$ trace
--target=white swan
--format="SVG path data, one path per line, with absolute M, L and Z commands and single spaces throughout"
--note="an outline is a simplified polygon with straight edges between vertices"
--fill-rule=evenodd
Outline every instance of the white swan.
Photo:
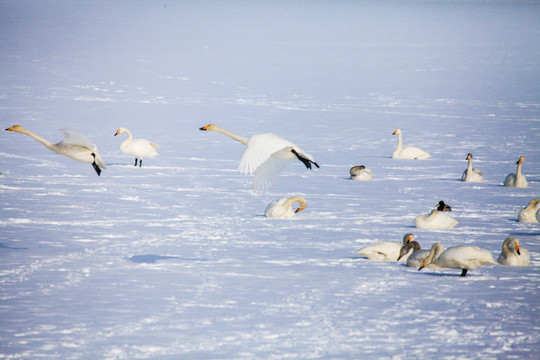
M 414 223 L 415 227 L 421 229 L 450 229 L 456 226 L 459 222 L 453 218 L 434 209 L 429 215 L 420 215 L 415 218 Z
M 530 254 L 528 250 L 520 247 L 520 244 L 518 239 L 511 237 L 507 237 L 504 241 L 502 245 L 502 250 L 497 260 L 498 263 L 502 265 L 521 266 L 525 266 L 530 265 Z
M 13 131 L 28 135 L 42 144 L 49 149 L 77 161 L 91 164 L 99 177 L 102 169 L 107 169 L 99 154 L 97 147 L 85 136 L 73 130 L 61 130 L 64 137 L 63 141 L 56 143 L 52 143 L 38 135 L 18 125 L 14 125 L 4 130 L 9 131 Z
M 452 211 L 451 207 L 442 200 L 436 205 L 438 206 L 437 209 L 438 211 L 445 212 Z
M 518 213 L 518 221 L 521 222 L 539 222 L 537 219 L 537 214 L 540 209 L 540 199 L 537 198 L 530 201 L 528 205 Z
M 366 169 L 364 165 L 359 165 L 361 166 L 355 166 L 350 169 L 350 178 L 353 180 L 372 180 L 373 178 L 372 170 L 367 168 Z
M 116 132 L 114 136 L 118 135 L 121 133 L 127 133 L 127 139 L 122 142 L 120 146 L 120 150 L 127 155 L 131 155 L 135 157 L 135 165 L 136 167 L 139 160 L 139 167 L 141 167 L 143 158 L 152 158 L 160 154 L 154 149 L 160 146 L 156 144 L 144 139 L 133 139 L 132 134 L 127 128 L 121 127 Z
M 497 264 L 489 251 L 480 248 L 476 246 L 463 245 L 451 247 L 445 250 L 441 243 L 436 242 L 432 246 L 429 254 L 420 265 L 419 270 L 431 264 L 434 264 L 441 268 L 451 268 L 462 269 L 461 276 L 466 276 L 468 270 L 473 270 L 481 266 L 495 264 Z
M 307 203 L 305 199 L 299 196 L 294 196 L 287 198 L 282 198 L 278 200 L 275 200 L 269 203 L 265 210 L 265 216 L 268 217 L 274 218 L 278 217 L 283 218 L 291 218 L 295 216 L 297 212 L 304 210 L 307 206 Z M 295 210 L 293 209 L 292 205 L 297 202 L 299 203 L 299 207 Z
M 432 157 L 429 153 L 416 147 L 411 146 L 403 147 L 402 140 L 402 133 L 400 129 L 396 129 L 392 135 L 397 135 L 397 145 L 392 155 L 392 158 L 409 159 L 426 159 Z
M 483 180 L 483 173 L 479 170 L 475 168 L 472 167 L 472 159 L 473 157 L 471 153 L 468 153 L 466 160 L 468 160 L 468 164 L 467 169 L 463 172 L 461 180 L 465 182 L 482 182 Z
M 429 255 L 430 251 L 429 250 L 421 249 L 420 244 L 416 241 L 412 241 L 403 245 L 400 251 L 400 256 L 398 257 L 398 261 L 405 256 L 406 260 L 406 266 L 411 267 L 419 267 L 425 258 Z M 428 265 L 429 267 L 433 267 L 432 265 Z
M 526 179 L 526 177 L 522 174 L 521 170 L 522 164 L 525 158 L 525 156 L 520 156 L 520 157 L 516 163 L 517 165 L 517 169 L 515 175 L 514 173 L 508 174 L 504 182 L 504 186 L 511 187 L 515 187 L 524 188 L 528 186 Z
M 369 245 L 358 250 L 357 253 L 366 257 L 371 260 L 384 261 L 397 261 L 400 254 L 400 251 L 403 245 L 413 240 L 415 235 L 409 233 L 404 235 L 402 242 L 393 242 L 389 241 L 374 243 L 376 244 Z M 403 257 L 399 259 L 404 262 L 407 258 Z
M 311 156 L 292 143 L 272 133 L 257 134 L 250 137 L 249 139 L 232 133 L 219 127 L 213 123 L 200 128 L 201 131 L 213 131 L 222 133 L 247 146 L 247 148 L 242 157 L 239 166 L 240 171 L 245 174 L 255 174 L 253 185 L 253 189 L 258 192 L 263 192 L 273 184 L 282 170 L 295 159 L 299 160 L 310 170 L 313 163 L 318 169 L 320 167 Z

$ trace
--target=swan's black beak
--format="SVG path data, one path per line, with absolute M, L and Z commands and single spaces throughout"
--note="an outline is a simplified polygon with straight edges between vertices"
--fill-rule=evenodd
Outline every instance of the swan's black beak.
M 422 263 L 418 270 L 419 271 L 423 269 L 425 265 L 423 261 Z
M 296 209 L 295 213 L 299 213 L 298 212 L 303 210 L 303 208 L 302 207 L 298 207 L 300 208 Z
M 198 129 L 201 131 L 206 131 L 208 127 L 209 126 L 205 126 Z
M 520 252 L 518 244 L 515 248 L 516 251 L 518 255 L 521 255 Z

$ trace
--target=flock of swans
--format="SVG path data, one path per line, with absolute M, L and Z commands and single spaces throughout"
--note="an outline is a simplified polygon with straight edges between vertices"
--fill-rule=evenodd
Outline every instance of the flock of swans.
M 407 266 L 438 268 L 455 268 L 462 269 L 461 276 L 465 276 L 468 270 L 473 270 L 484 265 L 496 264 L 522 266 L 530 264 L 530 256 L 527 250 L 520 248 L 518 239 L 510 237 L 503 242 L 502 251 L 496 263 L 489 251 L 471 245 L 454 246 L 445 250 L 442 244 L 436 242 L 429 251 L 421 249 L 413 234 L 406 234 L 401 242 L 381 242 L 361 248 L 358 253 L 372 260 L 390 261 L 406 261 Z M 219 132 L 247 146 L 240 160 L 239 169 L 243 174 L 254 174 L 253 189 L 257 192 L 262 192 L 270 187 L 276 180 L 280 172 L 294 160 L 300 160 L 308 170 L 319 166 L 312 156 L 294 144 L 272 133 L 257 134 L 248 138 L 232 133 L 212 123 L 200 128 L 201 131 Z M 83 135 L 73 130 L 61 130 L 65 138 L 61 142 L 53 143 L 17 124 L 5 130 L 25 134 L 35 139 L 49 149 L 77 161 L 91 164 L 98 176 L 107 168 L 101 157 L 95 144 Z M 128 128 L 120 127 L 113 136 L 126 132 L 127 138 L 120 144 L 120 150 L 125 154 L 135 157 L 135 165 L 141 167 L 143 159 L 157 156 L 158 145 L 144 139 L 134 139 Z M 457 225 L 458 221 L 443 212 L 451 212 L 451 207 L 440 200 L 437 208 L 432 210 L 429 214 L 417 216 L 414 221 L 416 227 L 422 229 L 451 229 Z M 265 211 L 267 217 L 291 218 L 307 207 L 307 201 L 298 195 L 273 201 L 269 203 Z M 397 145 L 392 154 L 392 158 L 405 159 L 426 159 L 432 156 L 428 152 L 413 146 L 403 146 L 402 133 L 400 129 L 396 129 L 392 135 L 397 135 Z M 533 199 L 518 215 L 518 221 L 529 222 L 540 222 L 540 199 Z M 509 174 L 503 184 L 512 187 L 527 187 L 527 181 L 521 170 L 525 156 L 518 158 L 516 173 Z M 466 158 L 468 165 L 461 178 L 463 182 L 482 182 L 484 178 L 481 171 L 472 167 L 473 156 L 469 153 Z M 373 171 L 361 165 L 350 168 L 350 179 L 355 180 L 373 180 Z M 294 209 L 296 202 L 298 207 Z

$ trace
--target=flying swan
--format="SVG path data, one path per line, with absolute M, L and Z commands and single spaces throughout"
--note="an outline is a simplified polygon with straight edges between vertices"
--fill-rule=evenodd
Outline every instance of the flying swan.
M 355 166 L 350 169 L 350 178 L 353 180 L 360 180 L 358 181 L 367 180 L 372 180 L 373 178 L 372 170 L 367 168 L 363 165 L 359 165 L 361 166 Z
M 536 215 L 537 213 L 540 209 L 540 199 L 537 198 L 530 201 L 528 205 L 518 213 L 518 221 L 521 222 L 534 222 L 534 223 L 538 222 Z
M 120 145 L 120 149 L 123 153 L 127 155 L 131 155 L 135 157 L 135 167 L 139 161 L 139 167 L 142 167 L 142 162 L 143 158 L 152 158 L 160 154 L 154 149 L 160 146 L 156 144 L 144 139 L 133 139 L 132 133 L 126 128 L 122 127 L 115 132 L 114 137 L 122 133 L 127 133 L 127 139 L 123 141 Z
M 502 246 L 502 250 L 497 260 L 498 263 L 502 265 L 519 266 L 525 266 L 530 265 L 530 254 L 528 250 L 520 247 L 519 239 L 513 237 L 509 237 L 504 240 Z
M 488 265 L 497 264 L 489 251 L 480 248 L 475 246 L 465 245 L 451 247 L 445 250 L 443 245 L 437 242 L 432 245 L 429 254 L 420 265 L 419 270 L 431 264 L 434 264 L 441 268 L 449 268 L 462 269 L 462 272 L 460 276 L 466 276 L 468 270 L 473 270 L 481 266 Z
M 400 129 L 396 129 L 392 135 L 397 135 L 397 145 L 392 155 L 392 158 L 409 159 L 426 159 L 431 157 L 431 155 L 425 151 L 420 149 L 416 147 L 411 146 L 403 147 L 402 140 L 402 133 Z
M 471 153 L 468 153 L 466 160 L 468 160 L 468 164 L 467 169 L 463 172 L 461 180 L 465 182 L 482 182 L 483 180 L 483 173 L 479 170 L 475 168 L 472 167 L 472 161 L 473 157 Z
M 64 137 L 63 141 L 56 143 L 52 143 L 38 135 L 18 125 L 14 125 L 4 130 L 17 132 L 28 135 L 36 140 L 52 151 L 59 153 L 79 162 L 88 163 L 92 165 L 98 176 L 99 176 L 102 170 L 100 169 L 107 169 L 99 154 L 97 147 L 85 136 L 73 130 L 61 130 Z
M 247 138 L 237 135 L 225 130 L 214 124 L 210 124 L 200 128 L 201 131 L 213 131 L 222 133 L 247 146 L 247 148 L 240 161 L 239 168 L 242 174 L 254 174 L 253 189 L 257 192 L 263 192 L 273 184 L 282 170 L 295 159 L 299 160 L 310 170 L 313 163 L 318 169 L 320 167 L 311 156 L 292 143 L 274 134 L 270 133 L 257 134 Z
M 504 182 L 504 186 L 511 187 L 513 187 L 524 188 L 528 186 L 526 179 L 524 175 L 522 175 L 521 170 L 522 164 L 525 158 L 525 156 L 520 156 L 520 157 L 516 163 L 517 165 L 517 169 L 515 175 L 514 173 L 508 174 Z
M 399 242 L 390 241 L 378 242 L 374 244 L 364 247 L 358 250 L 357 253 L 366 257 L 371 260 L 382 261 L 397 261 L 400 255 L 400 251 L 403 245 L 414 240 L 414 235 L 410 233 L 404 235 L 401 243 Z M 406 261 L 408 254 L 400 258 L 401 261 Z
M 276 217 L 283 218 L 291 218 L 295 216 L 297 212 L 304 210 L 307 206 L 307 202 L 303 197 L 297 196 L 287 198 L 283 198 L 270 202 L 266 208 L 265 213 L 265 217 L 276 218 Z M 299 207 L 295 210 L 293 209 L 292 205 L 297 202 L 299 203 Z
M 412 241 L 403 245 L 400 251 L 400 255 L 398 258 L 398 262 L 403 257 L 407 256 L 406 265 L 408 267 L 413 267 L 418 268 L 424 260 L 429 254 L 430 252 L 429 250 L 421 249 L 420 244 L 416 241 Z M 427 267 L 438 268 L 432 264 Z
M 459 222 L 453 218 L 441 212 L 434 208 L 429 215 L 420 215 L 415 218 L 414 223 L 415 227 L 421 229 L 450 229 L 456 226 Z

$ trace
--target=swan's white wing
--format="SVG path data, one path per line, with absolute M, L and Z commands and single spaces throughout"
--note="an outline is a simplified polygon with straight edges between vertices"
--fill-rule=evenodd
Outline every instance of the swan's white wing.
M 61 129 L 64 138 L 63 143 L 67 144 L 78 145 L 86 147 L 92 151 L 97 152 L 97 146 L 90 141 L 86 136 L 74 130 L 66 129 Z
M 276 153 L 285 148 L 291 148 L 295 145 L 288 141 L 272 133 L 261 134 L 254 135 L 248 140 L 247 148 L 242 157 L 239 166 L 240 171 L 245 174 L 252 174 L 275 153 Z M 293 159 L 296 157 L 289 151 L 282 154 L 280 153 L 283 157 Z M 276 165 L 272 163 L 271 167 L 275 167 Z M 280 168 L 283 169 L 284 165 Z
M 287 159 L 270 156 L 264 163 L 259 166 L 255 172 L 253 183 L 253 188 L 255 192 L 262 193 L 267 189 L 276 181 L 278 177 L 280 172 L 293 161 L 293 158 Z

